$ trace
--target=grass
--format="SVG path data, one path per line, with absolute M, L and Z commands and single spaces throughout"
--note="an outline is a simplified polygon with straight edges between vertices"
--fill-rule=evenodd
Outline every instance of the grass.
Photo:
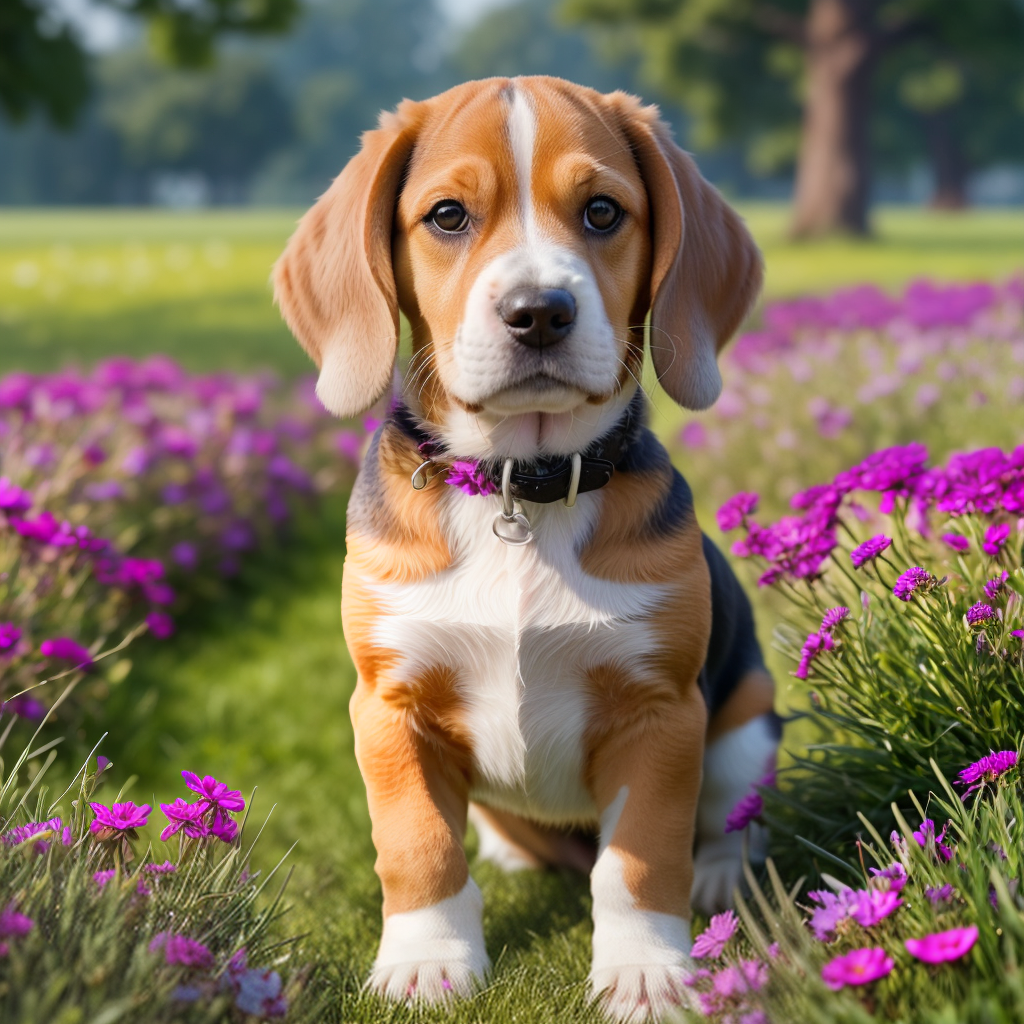
M 311 366 L 284 326 L 271 300 L 269 273 L 301 211 L 156 212 L 118 209 L 72 210 L 4 211 L 0 219 L 0 368 L 50 369 L 68 362 L 88 363 L 110 353 L 167 352 L 195 371 L 270 366 L 287 375 L 302 372 Z M 943 279 L 1001 278 L 1021 269 L 1024 210 L 989 210 L 955 214 L 929 214 L 901 208 L 881 209 L 876 218 L 876 238 L 865 241 L 842 239 L 818 244 L 794 243 L 786 239 L 787 209 L 779 204 L 754 204 L 740 207 L 764 252 L 768 269 L 766 297 L 826 290 L 854 282 L 872 281 L 893 289 L 920 275 Z
M 567 1022 L 599 1020 L 585 1004 L 589 897 L 586 879 L 564 873 L 504 877 L 484 866 L 473 868 L 484 892 L 488 949 L 497 965 L 492 985 L 475 1000 L 436 1014 L 388 1006 L 358 991 L 379 934 L 379 900 L 364 792 L 354 760 L 347 705 L 355 674 L 343 646 L 338 609 L 344 530 L 340 503 L 285 552 L 268 553 L 228 598 L 192 611 L 172 643 L 138 647 L 134 668 L 112 696 L 102 728 L 112 731 L 107 750 L 120 779 L 139 773 L 132 795 L 141 799 L 178 790 L 180 768 L 210 772 L 244 789 L 257 785 L 256 815 L 276 805 L 259 852 L 266 868 L 296 840 L 292 927 L 309 932 L 306 949 L 327 965 L 316 982 L 326 1002 L 314 1019 L 340 1022 L 417 1020 Z M 288 375 L 310 367 L 273 309 L 266 277 L 295 220 L 295 212 L 158 213 L 130 211 L 5 212 L 0 220 L 0 371 L 52 369 L 68 361 L 87 363 L 106 355 L 166 352 L 196 370 L 272 367 Z M 894 288 L 921 274 L 943 279 L 1004 277 L 1021 267 L 1022 211 L 979 212 L 947 217 L 897 210 L 881 211 L 875 242 L 838 241 L 812 247 L 786 241 L 784 209 L 761 205 L 744 211 L 767 256 L 769 296 L 816 291 L 866 280 Z

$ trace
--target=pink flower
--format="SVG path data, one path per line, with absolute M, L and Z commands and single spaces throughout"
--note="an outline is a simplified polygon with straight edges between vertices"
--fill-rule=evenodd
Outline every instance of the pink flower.
M 178 935 L 168 932 L 160 932 L 150 942 L 148 949 L 152 954 L 163 948 L 166 964 L 203 969 L 211 969 L 215 963 L 215 958 L 207 946 L 184 935 Z
M 0 510 L 11 516 L 17 516 L 29 510 L 33 503 L 32 495 L 13 484 L 8 477 L 4 476 L 0 478 Z
M 237 823 L 227 814 L 218 808 L 213 821 L 209 828 L 209 834 L 217 838 L 226 843 L 231 843 L 236 837 L 238 830 Z
M 170 822 L 160 833 L 160 839 L 165 842 L 182 829 L 189 838 L 199 838 L 209 833 L 202 819 L 208 807 L 204 801 L 198 801 L 191 804 L 182 798 L 177 798 L 173 804 L 160 804 L 161 810 Z
M 821 941 L 828 941 L 841 923 L 848 919 L 855 904 L 857 894 L 847 887 L 837 894 L 828 890 L 812 891 L 808 892 L 808 897 L 821 905 L 813 909 L 809 924 L 816 938 Z
M 969 785 L 974 783 L 995 781 L 998 777 L 1017 765 L 1018 755 L 1016 751 L 991 752 L 958 773 L 958 784 Z M 968 793 L 979 787 L 973 786 Z
M 882 920 L 894 911 L 903 902 L 894 890 L 882 891 L 875 889 L 857 891 L 855 901 L 850 916 L 858 923 L 864 927 L 870 927 Z
M 871 873 L 874 877 L 873 881 L 887 881 L 889 891 L 898 893 L 904 888 L 908 880 L 907 872 L 902 863 L 895 862 L 885 869 L 870 868 Z
M 199 794 L 206 802 L 207 807 L 218 807 L 230 812 L 239 812 L 244 809 L 245 803 L 240 791 L 232 791 L 224 784 L 219 782 L 213 777 L 208 775 L 200 779 L 195 773 L 188 771 L 182 771 L 182 776 L 188 788 Z
M 89 669 L 93 664 L 93 660 L 89 651 L 85 648 L 69 638 L 59 637 L 45 640 L 40 644 L 40 651 L 43 656 L 57 658 L 73 662 L 77 667 Z
M 977 926 L 973 925 L 931 934 L 918 939 L 907 939 L 904 944 L 912 956 L 926 963 L 935 964 L 959 959 L 968 953 L 976 942 L 979 934 Z
M 1004 585 L 1008 577 L 1008 573 L 1004 570 L 1001 574 L 989 580 L 985 583 L 983 588 L 986 598 L 990 601 L 995 600 L 1000 593 L 1004 589 Z
M 695 939 L 690 955 L 695 959 L 717 959 L 722 953 L 726 945 L 735 932 L 738 926 L 738 920 L 732 909 L 712 917 L 706 929 Z
M 927 848 L 930 843 L 934 843 L 936 855 L 947 862 L 952 858 L 953 850 L 942 842 L 948 829 L 948 823 L 937 836 L 933 819 L 925 819 L 918 830 L 913 831 L 913 837 L 921 848 Z
M 850 557 L 855 568 L 859 568 L 876 558 L 892 544 L 892 539 L 882 534 L 874 536 L 852 550 Z
M 893 590 L 894 595 L 904 602 L 909 602 L 914 593 L 919 590 L 926 591 L 930 590 L 937 582 L 934 576 L 921 567 L 916 566 L 909 569 L 898 578 Z
M 153 863 L 145 865 L 143 869 L 146 873 L 161 875 L 173 873 L 177 872 L 177 866 L 168 860 L 166 860 L 161 864 L 157 864 Z
M 92 877 L 94 882 L 101 888 L 105 887 L 106 883 L 115 877 L 117 873 L 115 869 L 109 869 L 95 872 Z
M 109 808 L 100 803 L 94 802 L 89 804 L 97 816 L 90 826 L 91 831 L 102 841 L 122 834 L 134 839 L 134 830 L 146 825 L 152 809 L 150 805 L 137 805 L 131 801 L 115 803 Z
M 1010 525 L 1005 523 L 991 525 L 986 531 L 982 547 L 985 553 L 992 557 L 997 556 L 1008 538 L 1010 533 Z
M 741 831 L 748 826 L 751 822 L 760 817 L 763 812 L 763 799 L 759 793 L 750 793 L 743 797 L 727 815 L 724 832 L 728 833 L 736 831 Z
M 0 655 L 13 655 L 15 646 L 21 637 L 22 633 L 21 629 L 10 622 L 0 623 Z
M 978 625 L 991 620 L 995 617 L 995 612 L 991 606 L 982 602 L 977 602 L 968 609 L 966 613 L 966 617 L 968 625 Z
M 488 495 L 496 492 L 498 488 L 489 478 L 477 461 L 455 460 L 448 471 L 445 482 L 449 485 L 456 487 L 464 493 L 470 495 Z
M 926 887 L 925 891 L 925 895 L 933 905 L 943 902 L 949 901 L 953 898 L 954 890 L 951 883 L 947 883 L 940 887 Z
M 845 606 L 837 606 L 826 611 L 823 617 L 819 632 L 824 633 L 830 633 L 845 619 L 849 616 L 849 608 Z
M 34 921 L 27 916 L 16 911 L 11 905 L 0 914 L 0 938 L 20 938 L 30 933 L 34 927 Z
M 799 679 L 807 679 L 813 662 L 823 653 L 832 650 L 835 645 L 831 632 L 825 630 L 809 634 L 801 650 L 801 655 L 799 663 L 793 675 Z
M 69 826 L 63 826 L 61 817 L 55 817 L 46 821 L 30 822 L 24 825 L 14 827 L 0 837 L 0 842 L 8 846 L 15 846 L 34 839 L 34 848 L 40 854 L 45 853 L 49 848 L 51 839 L 60 836 L 61 844 L 65 846 L 71 845 L 74 840 Z
M 759 494 L 752 492 L 740 492 L 723 504 L 716 513 L 716 518 L 720 529 L 724 532 L 728 532 L 740 526 L 748 517 L 758 510 Z
M 150 632 L 156 639 L 165 639 L 173 635 L 175 630 L 173 621 L 171 617 L 165 613 L 161 612 L 152 612 L 146 616 L 146 622 Z
M 823 966 L 821 976 L 831 990 L 838 991 L 848 985 L 864 985 L 886 976 L 893 970 L 894 962 L 880 946 L 854 950 L 846 955 L 836 957 Z
M 0 712 L 7 711 L 24 719 L 39 721 L 46 717 L 47 709 L 45 705 L 37 699 L 26 694 L 22 694 L 0 704 Z
M 955 550 L 959 552 L 967 551 L 970 547 L 970 543 L 969 539 L 961 535 L 953 533 L 944 533 L 941 537 L 942 541 Z

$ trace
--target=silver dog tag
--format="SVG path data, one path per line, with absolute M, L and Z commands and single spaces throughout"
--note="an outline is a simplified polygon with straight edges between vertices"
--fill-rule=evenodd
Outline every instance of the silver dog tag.
M 506 544 L 512 546 L 522 546 L 532 541 L 532 531 L 530 522 L 522 512 L 517 512 L 509 516 L 498 512 L 493 521 L 492 528 L 496 537 Z

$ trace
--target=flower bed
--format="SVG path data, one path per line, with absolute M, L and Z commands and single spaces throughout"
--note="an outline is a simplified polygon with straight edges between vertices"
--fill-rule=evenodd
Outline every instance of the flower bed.
M 280 971 L 291 964 L 291 944 L 277 936 L 280 893 L 268 901 L 264 894 L 277 869 L 266 879 L 249 869 L 252 842 L 246 843 L 243 795 L 210 777 L 182 772 L 190 799 L 160 805 L 167 824 L 153 848 L 139 834 L 149 823 L 153 808 L 114 796 L 109 804 L 94 798 L 114 770 L 106 758 L 90 759 L 77 776 L 77 798 L 64 806 L 68 793 L 50 807 L 39 795 L 30 821 L 17 786 L 32 777 L 35 786 L 49 764 L 28 772 L 40 755 L 25 752 L 4 780 L 0 804 L 0 1014 L 5 1020 L 138 1019 L 153 1021 L 269 1019 L 284 1016 L 302 981 L 301 970 L 285 981 Z
M 15 373 L 0 380 L 0 697 L 8 709 L 28 718 L 44 717 L 54 698 L 35 684 L 74 669 L 93 672 L 93 695 L 120 678 L 127 663 L 112 659 L 103 666 L 93 666 L 99 651 L 145 630 L 163 640 L 175 631 L 173 613 L 190 593 L 207 592 L 216 580 L 236 573 L 243 559 L 278 535 L 299 505 L 350 480 L 363 434 L 340 429 L 314 399 L 310 381 L 289 390 L 268 377 L 190 376 L 168 359 L 157 357 L 141 362 L 113 360 L 84 375 L 69 371 L 43 376 Z
M 718 511 L 722 530 L 741 533 L 732 552 L 760 565 L 760 584 L 788 599 L 792 615 L 775 637 L 795 676 L 812 688 L 812 716 L 821 739 L 741 803 L 731 821 L 738 828 L 759 817 L 771 825 L 779 867 L 771 903 L 758 892 L 758 914 L 745 910 L 741 957 L 701 981 L 705 1009 L 719 1021 L 745 1007 L 769 1020 L 845 1020 L 878 1019 L 971 1021 L 1020 1019 L 1021 1006 L 1014 972 L 1024 949 L 1024 902 L 1018 892 L 1024 835 L 1018 765 L 1024 725 L 1024 445 L 1008 453 L 992 448 L 957 455 L 931 466 L 924 445 L 888 448 L 792 498 L 793 513 L 773 522 L 760 518 L 756 493 L 738 494 Z M 789 892 L 794 879 L 808 871 L 823 880 L 808 892 Z M 752 957 L 764 968 L 743 967 Z
M 936 457 L 989 445 L 1013 446 L 1024 441 L 1024 418 L 1018 415 L 1024 396 L 1024 278 L 1001 284 L 945 285 L 918 280 L 896 299 L 868 285 L 825 296 L 771 303 L 765 308 L 762 329 L 741 336 L 721 357 L 725 390 L 709 413 L 690 419 L 681 431 L 682 465 L 698 495 L 720 504 L 736 489 L 758 491 L 766 508 L 779 512 L 812 473 L 826 479 L 876 449 L 917 441 L 926 443 Z

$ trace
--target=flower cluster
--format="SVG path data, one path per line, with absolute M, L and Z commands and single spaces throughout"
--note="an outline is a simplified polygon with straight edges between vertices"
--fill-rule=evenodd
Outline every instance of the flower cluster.
M 42 718 L 48 711 L 43 692 L 24 693 L 41 680 L 66 670 L 93 670 L 100 637 L 122 634 L 142 623 L 152 636 L 165 640 L 175 632 L 173 612 L 202 581 L 235 574 L 245 556 L 282 529 L 298 503 L 350 477 L 359 451 L 338 439 L 336 423 L 318 404 L 307 381 L 290 391 L 267 376 L 191 375 L 163 356 L 137 362 L 121 358 L 101 363 L 88 374 L 69 370 L 47 375 L 16 373 L 0 378 L 0 577 L 5 584 L 0 601 L 0 701 L 9 696 L 5 710 L 30 718 Z
M 863 457 L 867 449 L 888 447 L 912 436 L 926 442 L 939 456 L 983 445 L 1013 446 L 1024 440 L 1019 419 L 1011 414 L 1024 398 L 1024 278 L 997 285 L 938 285 L 920 280 L 894 298 L 869 285 L 824 296 L 772 302 L 765 307 L 761 328 L 739 338 L 722 356 L 725 389 L 713 409 L 686 423 L 680 435 L 694 489 L 721 502 L 732 489 L 759 490 L 767 507 L 779 509 L 810 460 L 827 476 Z M 970 410 L 967 416 L 936 415 L 943 408 Z
M 199 795 L 200 799 L 190 803 L 179 797 L 171 804 L 160 804 L 161 808 L 169 823 L 161 832 L 160 839 L 166 841 L 179 832 L 185 837 L 191 839 L 215 838 L 226 843 L 234 842 L 239 828 L 230 814 L 244 810 L 245 803 L 239 791 L 231 790 L 223 783 L 208 775 L 201 779 L 194 773 L 183 770 L 182 775 L 188 788 Z

